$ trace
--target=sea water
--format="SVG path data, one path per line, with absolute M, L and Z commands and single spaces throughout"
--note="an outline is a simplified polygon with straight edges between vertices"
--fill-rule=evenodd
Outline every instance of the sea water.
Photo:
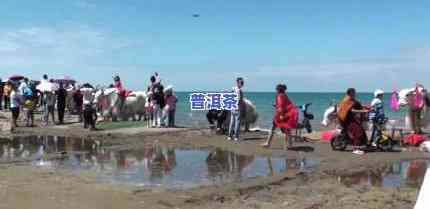
M 333 101 L 338 102 L 342 99 L 345 93 L 299 93 L 296 92 L 287 94 L 294 104 L 298 106 L 308 103 L 312 103 L 310 110 L 312 114 L 314 114 L 315 118 L 312 122 L 313 127 L 317 129 L 321 128 L 321 122 L 325 111 Z M 196 127 L 207 127 L 208 123 L 206 119 L 206 111 L 191 111 L 190 108 L 189 96 L 190 92 L 177 92 L 178 102 L 177 106 L 176 119 L 178 125 Z M 275 92 L 246 92 L 245 89 L 244 95 L 247 99 L 251 100 L 256 106 L 259 117 L 256 126 L 266 129 L 271 126 L 274 109 L 275 96 L 276 96 Z M 389 109 L 390 95 L 386 94 L 384 98 L 385 106 L 385 111 L 388 118 L 402 121 L 404 117 L 404 111 L 394 112 Z M 357 93 L 358 99 L 362 104 L 370 104 L 373 98 L 373 93 Z

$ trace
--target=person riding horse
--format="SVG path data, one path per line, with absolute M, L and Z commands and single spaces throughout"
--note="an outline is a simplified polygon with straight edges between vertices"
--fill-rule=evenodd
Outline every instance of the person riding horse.
M 119 76 L 117 75 L 115 76 L 114 77 L 114 85 L 113 83 L 114 88 L 116 88 L 120 97 L 119 113 L 123 109 L 126 98 L 128 96 L 129 92 L 125 89 L 121 80 Z

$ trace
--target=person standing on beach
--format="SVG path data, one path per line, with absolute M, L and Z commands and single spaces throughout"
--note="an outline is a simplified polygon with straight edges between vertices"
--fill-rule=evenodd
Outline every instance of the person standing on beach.
M 0 77 L 0 110 L 4 109 L 3 108 L 2 104 L 3 106 L 3 87 L 4 87 L 2 79 Z
M 424 89 L 423 85 L 417 83 L 415 89 L 415 91 L 410 93 L 408 96 L 408 107 L 409 105 L 408 112 L 411 121 L 412 129 L 415 135 L 416 134 L 422 134 L 422 127 L 423 123 L 422 116 L 425 105 L 425 102 L 423 101 L 424 95 L 423 93 Z
M 59 86 L 59 88 L 56 93 L 57 97 L 57 108 L 59 124 L 64 124 L 64 115 L 66 106 L 66 102 L 67 92 L 65 88 L 64 87 L 63 83 L 60 83 Z
M 238 109 L 236 110 L 232 110 L 231 113 L 230 123 L 228 136 L 227 140 L 232 140 L 233 134 L 234 136 L 234 141 L 239 141 L 240 127 L 241 117 L 243 114 L 245 110 L 245 105 L 243 97 L 243 93 L 242 89 L 244 85 L 244 79 L 240 77 L 236 79 L 236 85 L 237 86 L 233 87 L 234 91 L 238 97 Z
M 12 130 L 13 130 L 17 127 L 18 127 L 17 121 L 19 117 L 21 105 L 21 97 L 19 93 L 18 94 L 18 89 L 16 85 L 11 85 L 10 100 L 10 108 L 12 116 Z
M 80 124 L 83 120 L 83 116 L 82 114 L 83 108 L 83 95 L 79 88 L 77 88 L 73 95 L 73 100 L 76 114 L 77 114 L 79 118 L 79 122 Z
M 19 92 L 21 95 L 25 95 L 29 88 L 28 86 L 29 80 L 28 78 L 24 78 L 22 82 L 20 84 L 18 88 Z
M 55 93 L 50 91 L 45 91 L 43 97 L 44 95 L 44 120 L 45 126 L 49 125 L 49 117 L 51 114 L 52 121 L 54 125 L 55 123 L 55 116 L 54 114 L 56 101 L 56 97 Z
M 286 150 L 292 147 L 293 143 L 290 134 L 291 129 L 296 128 L 297 124 L 299 111 L 295 105 L 291 102 L 286 94 L 287 86 L 284 84 L 278 84 L 276 87 L 276 91 L 277 93 L 275 101 L 275 111 L 272 124 L 272 128 L 269 136 L 266 142 L 262 146 L 268 149 L 271 145 L 275 130 L 278 128 L 285 134 L 285 138 L 284 149 Z
M 376 133 L 377 135 L 377 126 L 381 126 L 385 119 L 384 106 L 383 99 L 384 95 L 384 91 L 377 89 L 374 93 L 374 98 L 371 103 L 371 110 L 369 114 L 369 119 L 372 123 L 372 131 L 371 135 L 370 142 L 372 146 L 377 147 L 376 141 L 374 140 L 375 136 Z
M 177 98 L 173 93 L 173 89 L 170 88 L 170 89 L 166 91 L 166 95 L 165 98 L 166 104 L 163 111 L 163 116 L 164 124 L 168 127 L 175 127 L 175 117 Z M 167 123 L 166 121 L 167 119 Z
M 151 76 L 150 80 L 151 84 L 149 88 L 149 90 L 151 97 L 151 101 L 153 112 L 153 122 L 152 126 L 155 127 L 161 127 L 161 123 L 162 123 L 161 119 L 162 115 L 162 108 L 163 110 L 165 104 L 164 97 L 164 88 L 161 84 L 161 83 L 156 82 L 156 78 L 155 76 Z
M 49 83 L 48 76 L 47 74 L 44 74 L 40 83 L 40 85 L 46 85 L 46 83 Z M 40 91 L 40 104 L 38 104 L 42 107 L 44 107 L 45 106 L 44 101 L 44 92 L 42 91 Z
M 10 108 L 10 96 L 12 89 L 12 85 L 11 81 L 7 81 L 4 86 L 3 88 L 4 102 L 4 109 L 7 110 Z

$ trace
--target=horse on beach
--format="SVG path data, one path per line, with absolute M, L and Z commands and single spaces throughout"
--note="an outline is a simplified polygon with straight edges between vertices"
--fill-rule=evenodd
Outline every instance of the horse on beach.
M 141 120 L 146 113 L 145 104 L 147 100 L 147 95 L 145 91 L 138 91 L 132 92 L 127 96 L 122 104 L 120 96 L 118 91 L 114 88 L 102 88 L 97 90 L 95 94 L 95 100 L 97 104 L 99 114 L 102 116 L 104 121 L 111 119 L 116 122 L 119 119 L 126 121 L 130 118 L 134 121 L 136 121 L 136 116 L 138 116 L 138 120 Z
M 207 114 L 206 116 L 208 121 L 211 125 L 215 125 L 216 122 L 216 124 L 217 130 L 220 131 L 224 132 L 228 129 L 230 122 L 231 112 L 227 110 L 210 110 Z M 258 119 L 258 114 L 256 108 L 256 106 L 249 100 L 245 98 L 244 100 L 245 106 L 245 112 L 244 110 L 241 116 L 241 126 L 245 126 L 245 131 L 249 131 L 250 126 L 256 123 Z

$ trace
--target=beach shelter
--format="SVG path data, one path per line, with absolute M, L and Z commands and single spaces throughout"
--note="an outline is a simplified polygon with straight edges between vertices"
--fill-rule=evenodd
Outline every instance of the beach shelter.
M 76 80 L 75 80 L 69 76 L 64 76 L 63 78 L 55 79 L 54 80 L 55 83 L 62 83 L 66 85 L 73 84 L 77 83 L 76 82 Z

